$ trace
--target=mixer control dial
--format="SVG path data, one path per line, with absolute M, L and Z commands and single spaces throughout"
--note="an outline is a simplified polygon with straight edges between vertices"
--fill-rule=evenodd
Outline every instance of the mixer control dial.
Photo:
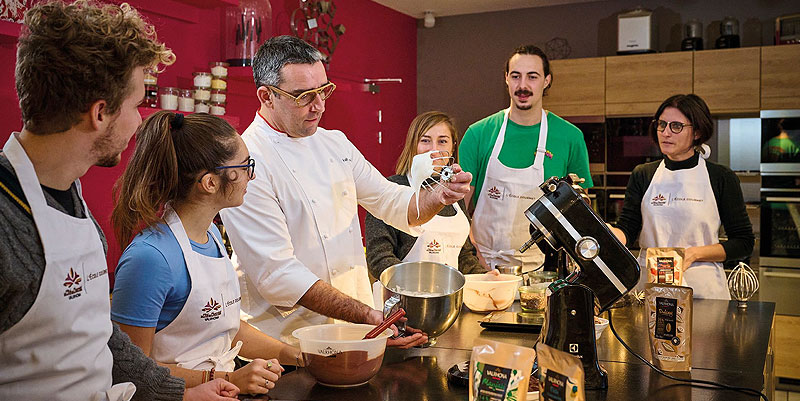
M 584 236 L 577 241 L 575 246 L 575 250 L 577 255 L 585 260 L 591 260 L 598 256 L 599 250 L 599 245 L 596 239 L 588 236 Z

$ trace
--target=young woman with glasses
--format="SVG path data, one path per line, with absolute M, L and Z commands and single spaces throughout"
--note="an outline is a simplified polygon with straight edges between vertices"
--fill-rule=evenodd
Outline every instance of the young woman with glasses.
M 236 272 L 223 246 L 220 233 L 212 221 L 220 210 L 241 205 L 249 181 L 255 177 L 255 163 L 235 129 L 222 119 L 203 113 L 185 115 L 162 111 L 146 119 L 137 132 L 135 150 L 125 171 L 115 188 L 117 202 L 112 214 L 112 221 L 118 241 L 124 250 L 117 266 L 111 317 L 147 355 L 171 369 L 173 375 L 185 378 L 187 388 L 215 378 L 224 378 L 239 387 L 242 393 L 267 393 L 284 370 L 279 363 L 295 364 L 299 350 L 264 334 L 239 319 L 241 296 Z M 233 371 L 237 354 L 254 360 L 241 369 Z
M 640 253 L 639 259 L 642 275 L 639 284 L 640 290 L 647 281 L 645 256 L 647 247 L 685 247 L 683 285 L 693 287 L 695 298 L 730 299 L 726 278 L 721 262 L 749 258 L 753 250 L 754 238 L 738 178 L 729 168 L 706 160 L 710 154 L 710 148 L 705 144 L 713 134 L 713 124 L 707 104 L 698 95 L 674 95 L 664 101 L 655 114 L 649 132 L 664 156 L 663 160 L 642 164 L 635 168 L 628 183 L 623 209 L 618 221 L 612 229 L 621 241 L 631 248 L 639 239 Z M 718 235 L 721 225 L 724 229 L 728 240 L 721 242 Z

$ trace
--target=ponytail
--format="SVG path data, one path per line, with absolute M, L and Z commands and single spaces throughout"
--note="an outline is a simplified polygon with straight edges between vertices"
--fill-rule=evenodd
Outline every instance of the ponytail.
M 136 132 L 136 147 L 125 170 L 114 186 L 114 197 L 115 205 L 110 217 L 118 243 L 123 251 L 138 232 L 161 221 L 161 214 L 165 203 L 184 200 L 197 180 L 196 176 L 205 171 L 212 171 L 234 156 L 236 149 L 232 139 L 238 134 L 227 122 L 217 117 L 200 113 L 185 116 L 167 111 L 159 111 L 146 119 Z M 223 190 L 229 184 L 225 175 L 221 175 Z

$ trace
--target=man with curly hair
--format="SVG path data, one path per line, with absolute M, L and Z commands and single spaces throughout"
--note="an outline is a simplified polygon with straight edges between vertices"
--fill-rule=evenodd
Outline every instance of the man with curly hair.
M 169 375 L 169 371 L 145 356 L 110 320 L 109 289 L 105 255 L 106 239 L 82 198 L 79 179 L 92 166 L 114 167 L 142 120 L 137 108 L 144 95 L 144 68 L 174 63 L 174 54 L 156 39 L 155 30 L 129 5 L 100 5 L 81 0 L 71 4 L 56 2 L 39 4 L 27 11 L 18 45 L 15 76 L 24 129 L 11 135 L 0 154 L 0 234 L 0 310 L 0 399 L 63 400 L 142 400 L 221 399 L 231 400 L 239 390 L 222 379 L 184 391 L 184 381 Z

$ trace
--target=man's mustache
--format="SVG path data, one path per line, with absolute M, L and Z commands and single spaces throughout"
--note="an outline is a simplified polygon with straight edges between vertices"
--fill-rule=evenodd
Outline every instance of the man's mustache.
M 533 95 L 531 91 L 525 89 L 521 89 L 514 92 L 515 96 L 531 96 Z

